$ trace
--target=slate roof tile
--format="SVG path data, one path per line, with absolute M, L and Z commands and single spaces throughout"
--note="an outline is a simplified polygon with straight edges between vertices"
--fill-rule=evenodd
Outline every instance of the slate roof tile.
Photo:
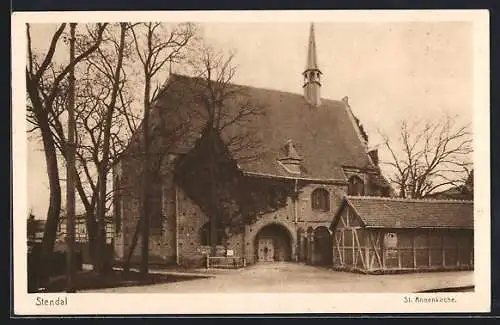
M 225 141 L 246 132 L 251 132 L 257 145 L 246 152 L 252 159 L 239 158 L 237 152 L 234 156 L 242 171 L 280 176 L 291 176 L 278 162 L 283 149 L 288 140 L 292 140 L 298 154 L 302 159 L 302 177 L 346 181 L 342 166 L 374 169 L 363 144 L 349 108 L 341 101 L 323 99 L 320 107 L 310 107 L 301 94 L 239 85 L 231 85 L 237 94 L 244 94 L 256 105 L 263 107 L 263 115 L 250 117 L 244 122 L 227 127 L 221 134 Z M 187 116 L 183 119 L 191 119 L 193 125 L 201 129 L 203 125 L 203 108 L 192 97 L 194 87 L 200 87 L 200 79 L 174 74 L 170 79 L 168 89 L 160 100 L 158 107 L 188 106 L 198 111 L 199 114 Z M 177 144 L 183 148 L 192 146 L 198 133 L 194 129 Z M 174 124 L 183 117 L 167 118 Z M 232 106 L 231 101 L 226 104 Z

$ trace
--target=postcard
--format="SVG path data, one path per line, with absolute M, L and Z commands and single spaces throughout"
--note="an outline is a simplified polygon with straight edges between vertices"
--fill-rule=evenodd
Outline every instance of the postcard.
M 328 11 L 18 12 L 12 15 L 13 245 L 13 309 L 16 316 L 151 314 L 393 313 L 486 312 L 490 310 L 489 19 L 488 10 L 403 10 Z

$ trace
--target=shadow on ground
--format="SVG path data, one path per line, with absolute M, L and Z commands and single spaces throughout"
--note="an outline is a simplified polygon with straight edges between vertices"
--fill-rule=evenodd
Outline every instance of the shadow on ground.
M 114 270 L 103 276 L 93 271 L 84 271 L 77 274 L 74 280 L 74 287 L 76 291 L 87 290 L 93 290 L 135 286 L 146 286 L 158 284 L 164 284 L 185 281 L 208 278 L 209 276 L 200 275 L 170 274 L 150 273 L 145 276 L 136 271 L 131 271 L 127 272 L 120 270 Z M 38 291 L 50 293 L 59 292 L 65 292 L 67 289 L 67 280 L 66 276 L 60 276 L 50 281 L 45 287 Z

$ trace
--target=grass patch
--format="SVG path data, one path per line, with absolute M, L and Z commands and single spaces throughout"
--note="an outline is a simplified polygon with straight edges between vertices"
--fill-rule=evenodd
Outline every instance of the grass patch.
M 114 270 L 107 274 L 102 276 L 93 271 L 87 271 L 78 273 L 75 278 L 74 283 L 76 291 L 101 289 L 132 286 L 144 286 L 163 283 L 170 283 L 206 278 L 206 276 L 187 275 L 150 273 L 145 276 L 136 271 L 132 271 L 127 272 L 120 270 Z M 66 290 L 67 281 L 66 276 L 60 276 L 50 281 L 40 292 L 45 292 L 49 293 L 54 292 L 65 292 Z

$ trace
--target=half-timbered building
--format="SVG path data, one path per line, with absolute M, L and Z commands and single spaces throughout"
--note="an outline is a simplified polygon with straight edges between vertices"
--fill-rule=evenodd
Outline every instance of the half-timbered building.
M 447 200 L 418 200 L 372 197 L 357 197 L 347 196 L 337 212 L 331 227 L 333 234 L 333 268 L 368 273 L 385 273 L 406 271 L 451 270 L 473 269 L 474 262 L 473 201 Z

